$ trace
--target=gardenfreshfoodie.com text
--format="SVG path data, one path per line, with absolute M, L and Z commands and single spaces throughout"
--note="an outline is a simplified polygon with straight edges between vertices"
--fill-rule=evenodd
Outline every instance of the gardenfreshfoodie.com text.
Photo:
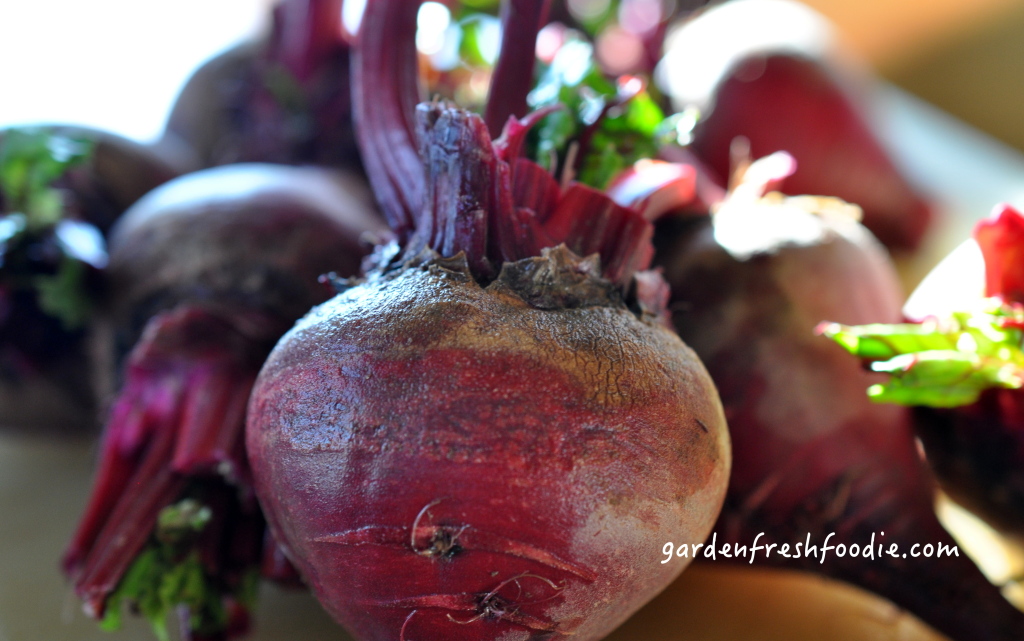
M 680 543 L 666 542 L 662 548 L 663 564 L 670 562 L 674 558 L 702 558 L 710 560 L 727 559 L 748 559 L 751 565 L 757 557 L 768 559 L 774 554 L 792 560 L 811 558 L 818 559 L 821 564 L 831 555 L 840 558 L 850 557 L 874 560 L 886 557 L 907 559 L 920 558 L 937 558 L 959 556 L 958 546 L 941 543 L 916 543 L 907 548 L 893 542 L 885 543 L 885 531 L 871 534 L 870 541 L 861 543 L 848 543 L 836 542 L 834 532 L 828 534 L 820 545 L 808 533 L 804 541 L 793 543 L 769 543 L 762 541 L 765 533 L 758 533 L 752 544 L 726 543 L 718 544 L 716 532 L 708 543 Z

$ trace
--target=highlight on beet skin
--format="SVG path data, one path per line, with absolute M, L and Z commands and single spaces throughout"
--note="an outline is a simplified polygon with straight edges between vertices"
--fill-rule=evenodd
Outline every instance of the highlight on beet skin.
M 62 563 L 88 615 L 101 619 L 104 629 L 116 629 L 126 609 L 147 617 L 159 639 L 168 639 L 169 618 L 178 618 L 182 639 L 216 641 L 244 634 L 261 577 L 297 585 L 298 578 L 268 535 L 253 489 L 244 443 L 245 411 L 253 381 L 273 343 L 310 307 L 327 299 L 333 290 L 319 276 L 333 271 L 340 276 L 356 274 L 366 250 L 362 235 L 386 233 L 369 200 L 361 180 L 325 170 L 242 163 L 198 172 L 176 179 L 149 194 L 127 212 L 112 231 L 108 272 L 111 294 L 103 304 L 99 346 L 107 354 L 114 385 L 92 493 Z
M 720 508 L 730 463 L 728 437 L 718 397 L 699 360 L 664 324 L 665 284 L 649 266 L 652 226 L 635 210 L 616 204 L 600 190 L 557 177 L 521 155 L 529 130 L 543 114 L 523 114 L 526 100 L 506 95 L 482 117 L 447 102 L 419 102 L 415 51 L 416 1 L 380 0 L 368 4 L 354 52 L 354 105 L 360 143 L 370 181 L 398 242 L 377 248 L 374 266 L 361 279 L 338 281 L 339 295 L 307 315 L 277 344 L 260 373 L 248 408 L 247 449 L 259 499 L 273 533 L 326 610 L 358 640 L 600 639 L 666 586 L 684 568 L 685 560 L 663 565 L 655 554 L 669 537 L 703 542 Z M 513 0 L 504 7 L 505 34 L 493 86 L 524 87 L 515 76 L 532 73 L 534 40 L 545 10 L 541 3 Z
M 1024 534 L 1024 318 L 1024 214 L 1004 203 L 974 227 L 973 238 L 941 262 L 910 297 L 904 311 L 915 323 L 850 326 L 824 323 L 820 330 L 860 359 L 873 370 L 889 377 L 866 390 L 874 401 L 914 406 L 916 428 L 930 464 L 948 494 L 1000 530 L 1018 536 Z

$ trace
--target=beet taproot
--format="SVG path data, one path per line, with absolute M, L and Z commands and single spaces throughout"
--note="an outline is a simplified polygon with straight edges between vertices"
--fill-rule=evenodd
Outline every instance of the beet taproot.
M 246 440 L 259 498 L 272 530 L 328 612 L 359 640 L 601 638 L 668 584 L 687 563 L 661 564 L 657 553 L 667 540 L 702 542 L 719 510 L 729 466 L 728 435 L 714 388 L 697 358 L 663 324 L 664 284 L 654 272 L 643 272 L 651 257 L 650 224 L 595 189 L 573 183 L 561 186 L 550 173 L 519 155 L 528 124 L 513 106 L 502 136 L 492 141 L 485 119 L 446 103 L 417 104 L 414 35 L 417 3 L 385 0 L 368 4 L 354 54 L 355 104 L 359 136 L 371 184 L 401 243 L 379 249 L 377 266 L 359 281 L 338 283 L 343 292 L 305 317 L 278 343 L 261 371 L 250 402 Z M 507 10 L 505 40 L 532 41 L 541 16 L 510 23 Z M 532 70 L 532 47 L 519 47 L 529 58 L 496 67 L 519 75 Z
M 855 323 L 895 322 L 901 319 L 899 286 L 893 269 L 877 241 L 849 215 L 850 206 L 833 200 L 788 198 L 776 193 L 759 199 L 733 193 L 710 218 L 669 218 L 659 224 L 655 238 L 656 258 L 672 288 L 675 328 L 706 364 L 721 395 L 733 442 L 734 464 L 727 499 L 715 531 L 719 544 L 789 544 L 791 558 L 762 554 L 755 562 L 805 569 L 841 579 L 886 597 L 954 640 L 1014 639 L 1024 631 L 1024 615 L 1012 607 L 963 554 L 942 558 L 909 558 L 913 545 L 955 545 L 933 514 L 933 483 L 917 453 L 909 412 L 903 407 L 873 404 L 862 391 L 880 376 L 864 370 L 839 347 L 813 333 L 820 320 L 846 318 Z M 898 544 L 899 557 L 875 554 L 871 560 L 852 556 L 821 558 L 821 547 L 832 532 L 831 544 L 870 546 Z M 795 543 L 817 545 L 816 556 L 792 556 Z
M 355 274 L 367 249 L 360 236 L 385 231 L 360 180 L 323 170 L 242 164 L 190 174 L 155 190 L 128 211 L 112 232 L 109 274 L 112 294 L 104 309 L 103 344 L 117 378 L 90 501 L 64 557 L 64 565 L 87 612 L 114 627 L 127 603 L 162 629 L 171 610 L 184 610 L 184 636 L 190 639 L 222 639 L 243 632 L 263 556 L 268 571 L 280 567 L 253 493 L 244 443 L 245 408 L 256 373 L 274 343 L 300 315 L 330 296 L 330 286 L 317 281 L 323 273 Z

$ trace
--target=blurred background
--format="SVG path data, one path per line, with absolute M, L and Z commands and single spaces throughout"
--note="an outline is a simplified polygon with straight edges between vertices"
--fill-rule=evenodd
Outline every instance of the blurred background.
M 0 24 L 5 26 L 0 48 L 0 125 L 53 121 L 81 123 L 107 129 L 142 141 L 157 137 L 173 98 L 191 72 L 204 60 L 264 26 L 271 0 L 147 0 L 37 0 L 36 2 L 0 2 Z M 1016 0 L 858 0 L 804 0 L 834 22 L 844 44 L 885 79 L 1015 148 L 1024 150 L 1024 120 L 1017 115 L 1024 96 L 1024 4 Z M 608 0 L 576 0 L 570 3 L 585 12 L 606 4 Z M 678 8 L 704 3 L 694 0 L 675 0 Z

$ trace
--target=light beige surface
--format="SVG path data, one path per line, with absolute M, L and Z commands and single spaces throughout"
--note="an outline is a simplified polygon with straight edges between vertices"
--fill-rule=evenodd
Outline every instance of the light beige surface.
M 902 66 L 945 46 L 950 42 L 983 30 L 1021 7 L 1020 0 L 800 0 L 805 4 L 814 8 L 834 22 L 845 42 L 863 56 L 876 68 L 889 68 Z
M 660 596 L 609 637 L 605 641 L 822 641 L 944 641 L 946 637 L 939 635 L 887 601 L 846 585 L 804 573 L 709 565 L 694 565 Z

